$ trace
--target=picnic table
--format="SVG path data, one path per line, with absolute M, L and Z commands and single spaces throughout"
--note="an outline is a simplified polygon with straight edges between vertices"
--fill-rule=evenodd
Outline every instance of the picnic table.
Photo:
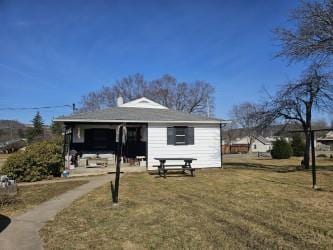
M 185 174 L 185 170 L 189 170 L 190 171 L 192 176 L 196 175 L 195 174 L 195 168 L 192 168 L 191 163 L 192 165 L 192 161 L 197 160 L 196 158 L 153 158 L 161 163 L 157 166 L 158 168 L 158 173 L 161 177 L 162 173 L 165 179 L 166 178 L 166 174 L 168 170 L 179 170 L 179 169 L 183 170 L 184 175 Z M 166 164 L 167 161 L 184 161 L 184 164 L 177 164 L 169 165 L 171 164 Z

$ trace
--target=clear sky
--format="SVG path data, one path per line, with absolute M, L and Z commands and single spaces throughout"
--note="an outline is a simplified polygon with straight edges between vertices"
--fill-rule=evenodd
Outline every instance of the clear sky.
M 80 97 L 90 91 L 98 89 L 103 85 L 108 85 L 128 74 L 141 73 L 148 79 L 156 78 L 166 73 L 174 75 L 177 79 L 186 81 L 205 80 L 213 84 L 216 90 L 215 101 L 217 117 L 228 118 L 232 105 L 246 101 L 259 101 L 265 94 L 261 91 L 263 86 L 272 91 L 280 84 L 297 76 L 300 70 L 299 66 L 289 65 L 283 60 L 273 58 L 278 49 L 271 32 L 274 27 L 287 25 L 288 12 L 299 3 L 295 0 L 238 0 L 166 1 L 162 0 L 146 1 L 111 1 L 18 1 L 0 0 L 0 108 L 60 105 L 75 103 L 79 105 Z M 14 119 L 24 122 L 30 122 L 35 111 L 0 111 L 0 119 Z M 45 122 L 49 122 L 52 117 L 70 113 L 69 107 L 49 110 L 40 110 Z

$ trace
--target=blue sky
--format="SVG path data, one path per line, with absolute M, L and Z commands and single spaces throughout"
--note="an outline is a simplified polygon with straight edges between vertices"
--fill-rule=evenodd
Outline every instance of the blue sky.
M 283 60 L 273 58 L 278 49 L 271 32 L 274 27 L 287 25 L 288 11 L 298 5 L 297 0 L 209 1 L 124 1 L 16 1 L 0 0 L 0 108 L 59 105 L 75 103 L 79 105 L 80 97 L 88 92 L 110 84 L 128 74 L 141 73 L 149 80 L 167 73 L 174 75 L 177 79 L 186 81 L 203 80 L 210 81 L 215 87 L 216 117 L 228 118 L 231 107 L 235 104 L 246 101 L 259 101 L 265 94 L 261 91 L 263 86 L 272 91 L 280 84 L 297 76 L 301 68 L 296 65 L 289 65 Z M 14 119 L 24 122 L 30 122 L 35 111 L 0 111 L 0 119 Z M 68 108 L 41 110 L 42 115 L 47 123 L 54 117 L 71 112 Z

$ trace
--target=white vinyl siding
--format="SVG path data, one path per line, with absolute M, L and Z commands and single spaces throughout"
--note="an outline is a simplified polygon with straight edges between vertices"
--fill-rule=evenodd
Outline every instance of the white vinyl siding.
M 260 152 L 261 153 L 267 152 L 271 150 L 272 148 L 272 144 L 264 144 L 260 141 L 256 139 L 252 142 L 251 148 L 250 146 L 250 151 L 254 153 Z
M 183 124 L 171 125 L 172 126 L 190 126 L 194 128 L 194 136 L 195 140 L 194 145 L 167 145 L 167 128 L 171 124 L 154 124 L 148 123 L 148 170 L 153 170 L 152 166 L 160 163 L 153 158 L 164 157 L 190 157 L 195 158 L 198 160 L 193 162 L 192 166 L 198 168 L 217 167 L 221 167 L 221 156 L 220 133 L 220 128 L 219 124 Z M 174 162 L 170 162 L 169 164 L 176 163 Z

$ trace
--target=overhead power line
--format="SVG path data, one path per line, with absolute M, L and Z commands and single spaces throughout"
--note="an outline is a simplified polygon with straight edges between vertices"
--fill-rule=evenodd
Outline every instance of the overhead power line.
M 48 109 L 65 108 L 63 107 L 69 108 L 73 108 L 71 109 L 75 110 L 75 104 L 70 105 L 68 104 L 64 105 L 49 106 L 33 107 L 8 107 L 0 108 L 0 110 L 6 110 L 10 111 L 21 110 L 37 110 L 44 109 Z

